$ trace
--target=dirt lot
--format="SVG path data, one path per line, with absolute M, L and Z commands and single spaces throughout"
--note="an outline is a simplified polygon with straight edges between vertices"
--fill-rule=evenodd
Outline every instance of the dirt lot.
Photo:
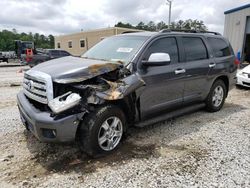
M 28 132 L 24 128 L 20 121 L 16 101 L 16 94 L 21 89 L 20 85 L 24 73 L 15 73 L 21 67 L 0 67 L 0 158 L 0 187 L 121 187 L 244 187 L 250 187 L 250 90 L 244 89 L 233 89 L 230 93 L 222 110 L 217 113 L 209 113 L 201 111 L 141 129 L 137 128 L 130 129 L 128 137 L 124 140 L 122 146 L 113 155 L 98 159 L 91 159 L 80 152 L 74 143 L 65 145 L 40 143 Z

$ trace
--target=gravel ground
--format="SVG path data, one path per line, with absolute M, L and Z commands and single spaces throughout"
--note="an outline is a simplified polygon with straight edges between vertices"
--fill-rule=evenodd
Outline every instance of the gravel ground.
M 21 123 L 16 105 L 16 93 L 21 89 L 19 85 L 22 79 L 23 73 L 16 73 L 19 67 L 0 67 L 0 137 L 0 187 L 120 187 L 234 187 L 250 187 L 250 90 L 244 89 L 233 89 L 230 93 L 222 110 L 216 113 L 211 113 L 200 111 L 171 120 L 143 128 L 132 128 L 120 148 L 112 155 L 98 159 L 91 159 L 79 151 L 75 144 L 50 144 L 40 143 L 30 133 L 26 131 Z

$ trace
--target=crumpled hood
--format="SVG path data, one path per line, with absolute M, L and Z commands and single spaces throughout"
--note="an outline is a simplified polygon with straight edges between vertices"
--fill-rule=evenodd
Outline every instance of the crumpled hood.
M 64 84 L 77 82 L 81 82 L 88 79 L 93 78 L 97 76 L 117 69 L 122 67 L 122 64 L 118 62 L 117 63 L 113 62 L 106 61 L 100 60 L 87 59 L 79 57 L 67 56 L 68 57 L 64 57 L 48 61 L 40 64 L 31 69 L 37 71 L 40 71 L 50 75 L 52 78 L 54 82 L 60 83 Z

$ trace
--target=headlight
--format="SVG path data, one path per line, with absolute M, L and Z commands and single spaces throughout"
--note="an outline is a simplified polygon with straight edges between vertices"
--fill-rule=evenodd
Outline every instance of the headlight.
M 248 73 L 244 72 L 239 72 L 238 75 L 248 78 Z
M 76 93 L 69 92 L 65 94 L 55 98 L 53 100 L 49 101 L 48 105 L 55 114 L 57 114 L 71 108 L 75 106 L 80 103 L 81 97 L 80 95 Z

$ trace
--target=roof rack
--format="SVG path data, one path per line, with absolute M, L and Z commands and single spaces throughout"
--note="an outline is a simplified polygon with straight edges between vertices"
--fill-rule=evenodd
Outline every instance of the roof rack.
M 162 33 L 173 32 L 179 32 L 194 33 L 207 33 L 217 35 L 222 35 L 220 33 L 216 32 L 208 31 L 194 30 L 179 29 L 164 29 L 160 31 L 158 31 Z
M 141 32 L 139 31 L 125 31 L 120 34 L 123 34 L 132 33 Z

